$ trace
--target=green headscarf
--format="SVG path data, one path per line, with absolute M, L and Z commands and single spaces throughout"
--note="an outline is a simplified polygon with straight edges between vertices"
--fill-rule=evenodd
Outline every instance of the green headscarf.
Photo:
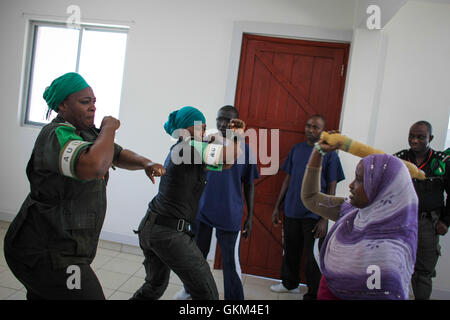
M 202 112 L 195 108 L 190 106 L 186 106 L 182 108 L 171 113 L 170 114 L 168 119 L 164 126 L 165 131 L 171 136 L 175 130 L 183 128 L 187 128 L 194 125 L 194 122 L 200 122 L 203 124 L 207 122 Z
M 70 72 L 63 75 L 53 81 L 50 86 L 45 89 L 43 96 L 49 108 L 50 109 L 58 112 L 58 107 L 64 100 L 69 95 L 82 90 L 89 86 L 83 78 L 79 74 L 74 72 Z

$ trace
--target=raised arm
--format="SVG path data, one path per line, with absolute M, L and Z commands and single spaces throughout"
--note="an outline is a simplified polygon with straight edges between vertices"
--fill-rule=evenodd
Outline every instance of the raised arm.
M 307 165 L 301 188 L 301 198 L 303 203 L 307 209 L 319 215 L 324 218 L 336 221 L 339 219 L 339 214 L 341 206 L 344 201 L 344 198 L 324 194 L 320 192 L 320 179 L 321 173 L 322 155 L 314 148 Z
M 77 177 L 82 180 L 93 180 L 102 178 L 110 168 L 113 160 L 114 150 L 114 144 L 115 132 L 120 126 L 120 121 L 112 117 L 105 117 L 102 122 L 100 133 L 92 146 L 88 149 L 83 150 L 75 166 Z

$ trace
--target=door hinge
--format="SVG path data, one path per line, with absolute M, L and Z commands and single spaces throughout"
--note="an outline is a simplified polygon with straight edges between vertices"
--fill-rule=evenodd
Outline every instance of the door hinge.
M 345 68 L 344 64 L 342 64 L 341 71 L 341 77 L 343 77 L 344 73 L 344 68 Z

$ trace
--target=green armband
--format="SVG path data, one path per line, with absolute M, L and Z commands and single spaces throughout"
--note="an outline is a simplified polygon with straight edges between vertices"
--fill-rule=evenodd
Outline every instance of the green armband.
M 218 144 L 209 144 L 205 142 L 196 141 L 191 139 L 190 143 L 202 156 L 202 162 L 206 164 L 206 168 L 213 171 L 222 171 L 223 165 L 220 160 L 223 150 L 223 146 Z

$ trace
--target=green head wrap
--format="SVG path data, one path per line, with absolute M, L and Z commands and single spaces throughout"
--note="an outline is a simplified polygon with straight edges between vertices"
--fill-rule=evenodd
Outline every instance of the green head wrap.
M 187 106 L 171 113 L 170 114 L 168 119 L 164 126 L 165 131 L 170 135 L 176 130 L 183 128 L 187 128 L 194 125 L 194 122 L 200 122 L 203 124 L 207 122 L 202 112 L 195 108 L 190 106 Z
M 50 86 L 45 89 L 43 96 L 49 108 L 50 109 L 58 112 L 58 107 L 64 100 L 69 95 L 82 90 L 89 86 L 83 78 L 77 73 L 71 72 L 63 75 L 53 81 Z

